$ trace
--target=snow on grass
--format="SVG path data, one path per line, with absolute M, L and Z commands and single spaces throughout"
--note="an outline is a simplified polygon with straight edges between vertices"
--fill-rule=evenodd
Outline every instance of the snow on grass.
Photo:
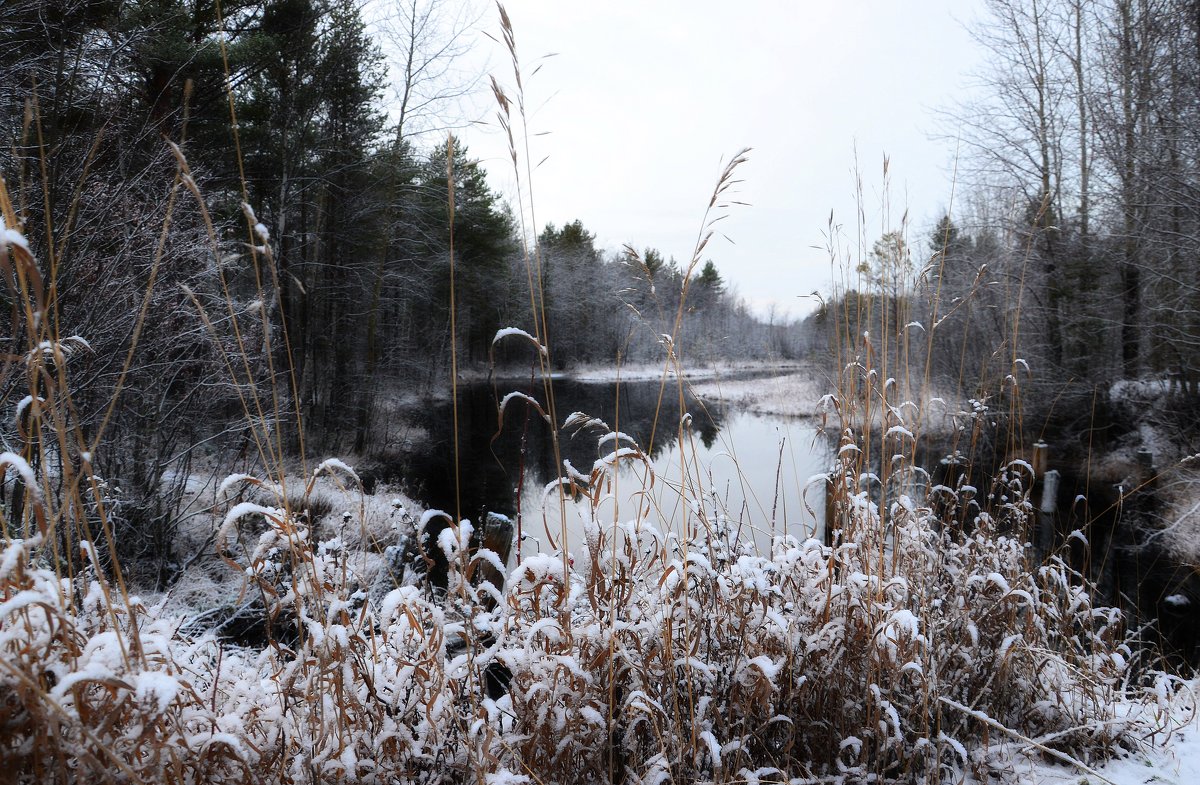
M 403 585 L 369 597 L 367 567 L 333 530 L 311 539 L 282 499 L 235 502 L 223 518 L 233 522 L 269 513 L 273 521 L 252 544 L 228 550 L 240 588 L 226 598 L 249 597 L 281 631 L 282 641 L 257 651 L 220 646 L 166 603 L 147 609 L 87 574 L 65 583 L 39 561 L 38 546 L 17 542 L 3 546 L 0 586 L 0 688 L 12 689 L 28 718 L 56 718 L 36 761 L 20 744 L 2 749 L 20 765 L 67 759 L 149 781 L 243 782 L 247 771 L 269 771 L 280 781 L 512 781 L 511 772 L 536 771 L 539 781 L 579 782 L 579 772 L 607 773 L 615 753 L 630 780 L 778 782 L 796 776 L 903 782 L 915 775 L 960 782 L 988 769 L 1042 777 L 1118 775 L 1125 760 L 1100 769 L 1107 756 L 1131 749 L 1137 761 L 1164 762 L 1195 747 L 1186 730 L 1174 752 L 1157 752 L 1146 743 L 1181 725 L 1187 685 L 1162 678 L 1146 691 L 1135 686 L 1119 614 L 1091 605 L 1091 591 L 1060 561 L 1029 571 L 1024 546 L 984 519 L 970 536 L 940 527 L 916 500 L 896 507 L 890 529 L 878 527 L 876 504 L 855 503 L 838 547 L 779 536 L 768 553 L 757 553 L 720 520 L 687 536 L 657 532 L 647 521 L 591 521 L 587 544 L 572 562 L 557 554 L 534 554 L 512 569 L 503 591 L 475 585 L 473 567 L 491 554 L 471 554 L 471 526 L 433 510 L 416 519 L 388 493 L 349 512 L 331 509 L 335 529 L 355 530 L 362 509 L 389 510 L 410 534 L 440 518 L 449 523 L 436 540 L 449 572 L 444 600 L 426 585 Z M 482 687 L 499 666 L 507 673 L 505 694 L 489 698 Z M 97 742 L 117 758 L 88 757 Z M 846 463 L 833 485 L 847 488 Z M 55 683 L 30 691 L 49 672 Z
M 35 498 L 40 498 L 41 488 L 37 481 L 36 475 L 29 463 L 22 457 L 10 451 L 0 452 L 0 478 L 3 478 L 9 467 L 19 476 L 29 491 L 34 494 Z
M 538 342 L 533 336 L 526 331 L 522 329 L 514 327 L 507 327 L 497 331 L 493 338 L 492 343 L 493 348 L 499 342 L 509 337 L 519 337 L 524 339 L 533 346 L 534 346 L 542 357 L 549 357 L 546 347 Z
M 33 257 L 28 242 L 23 234 L 17 228 L 8 228 L 4 220 L 3 216 L 0 216 L 0 253 L 8 254 L 9 247 L 21 249 L 27 256 Z
M 1195 695 L 1200 686 L 1200 680 L 1176 683 L 1173 695 L 1160 706 L 1162 717 L 1155 719 L 1167 730 L 1140 739 L 1129 749 L 1111 760 L 1098 764 L 1093 775 L 1085 775 L 1078 766 L 1048 760 L 1035 749 L 1028 746 L 997 745 L 992 755 L 1004 762 L 1014 780 L 1035 785 L 1075 785 L 1105 782 L 1114 785 L 1191 785 L 1200 781 L 1200 716 L 1196 714 Z M 1147 710 L 1145 705 L 1128 702 L 1117 707 L 1117 715 L 1134 715 Z

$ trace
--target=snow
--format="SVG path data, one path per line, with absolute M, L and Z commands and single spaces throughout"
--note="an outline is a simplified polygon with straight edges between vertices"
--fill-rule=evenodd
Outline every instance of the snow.
M 625 441 L 636 446 L 637 442 L 632 436 L 620 431 L 614 431 L 600 437 L 597 441 L 597 447 L 603 447 L 612 441 L 614 443 L 620 440 Z
M 36 476 L 32 468 L 24 458 L 12 452 L 7 451 L 0 453 L 0 471 L 10 466 L 21 478 L 25 484 L 26 490 L 32 493 L 36 501 L 41 499 L 41 488 L 37 483 Z
M 920 638 L 920 621 L 909 609 L 902 609 L 893 613 L 888 625 L 894 632 L 902 634 L 914 640 Z
M 1016 749 L 999 747 L 1011 767 L 1017 781 L 1037 785 L 1075 785 L 1094 781 L 1080 775 L 1089 774 L 1097 781 L 1119 785 L 1192 785 L 1200 781 L 1200 721 L 1191 705 L 1185 701 L 1169 707 L 1166 719 L 1173 725 L 1170 730 L 1146 739 L 1135 749 L 1120 757 L 1093 768 L 1074 761 L 1047 761 L 1038 748 L 1027 745 Z M 1200 682 L 1194 681 L 1185 685 L 1186 692 L 1193 692 L 1200 686 Z
M 361 481 L 358 475 L 353 468 L 339 459 L 335 458 L 327 458 L 312 471 L 315 478 L 323 473 L 331 472 L 335 470 L 341 471 L 352 478 L 361 486 Z
M 595 428 L 607 431 L 611 430 L 607 424 L 603 420 L 591 416 L 585 413 L 576 411 L 568 415 L 564 420 L 563 429 L 577 431 L 589 428 Z
M 230 509 L 226 515 L 218 531 L 217 538 L 218 545 L 223 545 L 234 524 L 241 518 L 253 514 L 259 514 L 270 520 L 277 521 L 282 520 L 285 514 L 283 510 L 250 502 L 241 502 Z
M 473 531 L 473 526 L 470 521 L 462 520 L 457 527 L 449 525 L 438 534 L 437 542 L 439 547 L 450 561 L 457 558 L 458 554 L 466 551 Z
M 134 689 L 136 700 L 141 704 L 151 709 L 153 714 L 161 714 L 165 712 L 179 693 L 181 686 L 177 680 L 168 674 L 157 671 L 145 671 L 134 676 Z
M 543 554 L 538 554 L 527 558 L 513 570 L 510 576 L 510 583 L 531 585 L 550 580 L 560 582 L 564 579 L 563 564 L 562 559 L 551 555 Z
M 1169 379 L 1120 379 L 1112 383 L 1109 392 L 1110 398 L 1115 401 L 1136 401 L 1159 397 L 1167 393 L 1169 386 Z
M 32 253 L 26 239 L 22 233 L 15 229 L 7 228 L 3 216 L 0 216 L 0 253 L 6 253 L 9 247 L 14 247 L 22 249 L 26 254 L 32 257 Z
M 27 395 L 19 401 L 16 407 L 15 414 L 15 420 L 19 429 L 23 427 L 23 417 L 27 409 L 33 404 L 34 399 L 32 395 Z M 37 399 L 39 405 L 45 403 L 45 399 L 40 396 Z
M 4 550 L 3 555 L 0 559 L 0 581 L 8 579 L 22 559 L 26 558 L 28 551 L 42 544 L 42 534 L 36 534 L 28 540 L 24 540 L 17 538 L 10 540 L 8 547 Z
M 10 615 L 31 605 L 44 602 L 45 598 L 42 592 L 34 590 L 24 590 L 2 603 L 0 603 L 0 620 L 4 619 Z
M 442 519 L 453 525 L 453 519 L 449 514 L 441 510 L 435 509 L 429 509 L 424 512 L 419 520 L 417 527 L 417 531 L 424 532 L 432 521 L 438 518 Z
M 761 655 L 748 661 L 743 669 L 753 667 L 757 669 L 770 681 L 774 681 L 784 666 L 784 662 L 781 660 L 777 662 L 765 655 Z
M 506 408 L 509 402 L 513 400 L 524 400 L 534 408 L 549 425 L 553 424 L 537 400 L 524 392 L 516 391 L 505 394 L 499 403 L 498 410 L 499 419 L 502 423 Z
M 764 362 L 715 363 L 709 364 L 690 364 L 685 368 L 678 368 L 674 365 L 661 362 L 629 363 L 615 367 L 609 364 L 591 366 L 587 365 L 577 367 L 564 374 L 565 378 L 575 381 L 593 383 L 640 382 L 682 378 L 693 383 L 726 379 L 733 376 L 759 378 L 791 374 L 799 370 L 798 366 Z
M 483 561 L 491 565 L 501 576 L 505 573 L 507 569 L 496 552 L 486 548 L 479 548 L 474 555 L 475 560 Z
M 258 482 L 252 475 L 241 473 L 235 473 L 224 478 L 219 485 L 216 491 L 216 497 L 223 500 L 227 495 L 230 488 L 236 484 L 247 481 L 252 482 Z
M 593 465 L 593 472 L 602 471 L 612 467 L 625 458 L 630 458 L 645 459 L 641 450 L 635 447 L 624 447 L 616 450 L 595 461 Z
M 497 331 L 492 341 L 492 346 L 494 346 L 503 339 L 512 336 L 518 336 L 525 339 L 536 348 L 543 357 L 549 357 L 548 352 L 545 347 L 538 342 L 531 334 L 522 329 L 514 327 L 507 327 Z
M 789 368 L 785 367 L 755 378 L 722 378 L 719 374 L 707 379 L 698 379 L 692 383 L 692 392 L 706 402 L 737 406 L 754 413 L 791 417 L 815 417 L 820 415 L 820 403 L 826 388 L 819 372 L 814 369 Z

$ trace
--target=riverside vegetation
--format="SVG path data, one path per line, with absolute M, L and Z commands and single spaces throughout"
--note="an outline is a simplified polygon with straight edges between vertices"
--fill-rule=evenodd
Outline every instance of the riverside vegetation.
M 462 513 L 382 504 L 343 460 L 307 461 L 320 430 L 374 423 L 380 396 L 343 423 L 332 412 L 338 384 L 383 367 L 366 314 L 361 360 L 319 393 L 321 359 L 292 332 L 291 315 L 303 312 L 312 338 L 325 317 L 303 310 L 300 276 L 281 259 L 289 241 L 268 229 L 242 189 L 241 271 L 229 270 L 231 217 L 217 213 L 185 145 L 164 144 L 169 181 L 146 252 L 142 296 L 133 300 L 127 335 L 109 345 L 61 330 L 67 314 L 69 239 L 85 211 L 80 184 L 62 222 L 51 223 L 49 168 L 42 169 L 43 208 L 0 181 L 0 270 L 14 335 L 0 374 L 12 404 L 14 449 L 0 451 L 5 476 L 0 553 L 0 744 L 7 774 L 22 782 L 751 782 L 948 782 L 1010 777 L 1013 754 L 1038 754 L 1089 776 L 1102 760 L 1162 739 L 1192 706 L 1187 681 L 1165 670 L 1122 611 L 1098 603 L 1094 584 L 1066 553 L 1088 541 L 1082 532 L 1044 555 L 1029 547 L 1039 476 L 1013 442 L 1027 362 L 1012 355 L 994 399 L 1011 408 L 1000 418 L 983 389 L 954 414 L 964 447 L 985 441 L 1014 446 L 979 488 L 965 481 L 933 487 L 918 457 L 934 407 L 921 395 L 930 367 L 908 351 L 898 282 L 881 274 L 874 293 L 843 298 L 832 338 L 838 366 L 822 410 L 837 458 L 811 485 L 823 491 L 827 540 L 777 537 L 760 550 L 747 534 L 769 524 L 727 507 L 702 470 L 684 462 L 682 477 L 644 475 L 646 484 L 673 483 L 686 503 L 683 520 L 667 521 L 651 505 L 605 506 L 626 464 L 649 466 L 654 440 L 674 439 L 685 456 L 695 442 L 683 351 L 704 333 L 689 298 L 713 293 L 705 251 L 747 154 L 734 155 L 718 176 L 695 250 L 633 318 L 638 330 L 662 328 L 639 352 L 662 362 L 655 428 L 645 445 L 585 412 L 558 412 L 549 381 L 557 345 L 547 261 L 569 228 L 544 232 L 517 254 L 527 282 L 524 329 L 480 319 L 459 325 L 459 289 L 463 163 L 453 137 L 431 154 L 444 202 L 448 384 L 457 385 L 460 352 L 527 359 L 532 387 L 498 398 L 498 428 L 546 427 L 556 454 L 559 438 L 594 439 L 598 458 L 590 467 L 555 462 L 562 475 L 543 490 L 545 506 L 581 502 L 585 550 L 569 555 L 564 531 L 545 531 L 545 548 L 507 563 Z M 161 403 L 155 428 L 206 387 L 221 391 L 213 406 L 233 423 L 249 466 L 221 481 L 208 508 L 155 510 L 148 494 L 130 511 L 116 480 L 124 466 L 193 447 L 184 427 L 164 443 L 124 400 Z M 221 610 L 175 604 L 170 544 L 198 527 L 207 530 L 207 558 L 230 577 L 238 608 L 256 618 L 262 633 L 238 645 L 221 632 Z M 512 26 L 500 10 L 518 91 L 492 84 L 515 162 L 523 160 L 524 97 Z M 153 488 L 178 482 L 185 497 L 189 470 L 155 461 Z M 123 345 L 102 383 L 88 377 L 90 357 Z M 184 343 L 158 342 L 162 319 L 189 333 Z M 180 242 L 200 265 L 191 273 L 171 265 Z M 642 253 L 632 263 L 653 281 L 655 257 Z M 339 331 L 355 320 L 323 302 Z M 31 102 L 24 127 L 35 129 L 39 110 Z M 520 225 L 532 206 L 522 202 L 511 220 Z M 536 526 L 540 510 L 526 510 L 523 525 Z
M 1166 674 L 1132 677 L 1133 655 L 1120 612 L 1092 605 L 1089 583 L 1057 556 L 1035 565 L 1023 542 L 1031 514 L 1029 466 L 1017 460 L 997 480 L 968 528 L 907 495 L 873 495 L 865 466 L 871 446 L 901 456 L 884 480 L 916 469 L 902 459 L 917 427 L 866 356 L 849 364 L 831 413 L 841 447 L 829 479 L 836 519 L 833 544 L 778 537 L 765 554 L 748 547 L 734 532 L 757 522 L 732 520 L 700 475 L 684 478 L 691 512 L 678 530 L 662 530 L 650 513 L 586 523 L 587 552 L 572 564 L 563 553 L 529 555 L 509 571 L 492 551 L 472 546 L 473 523 L 437 511 L 395 520 L 402 536 L 416 537 L 439 517 L 444 525 L 434 543 L 448 564 L 445 593 L 402 584 L 374 597 L 340 537 L 320 537 L 302 512 L 319 476 L 332 472 L 355 484 L 355 473 L 339 461 L 324 461 L 290 495 L 282 462 L 273 476 L 234 475 L 220 489 L 255 485 L 260 499 L 229 504 L 213 544 L 270 621 L 267 645 L 253 649 L 225 646 L 216 636 L 137 598 L 125 580 L 93 455 L 102 448 L 72 427 L 68 353 L 79 343 L 53 337 L 49 291 L 21 234 L 5 228 L 7 272 L 17 284 L 30 343 L 18 362 L 39 394 L 23 405 L 23 426 L 40 462 L 7 452 L 1 459 L 18 477 L 8 508 L 2 566 L 3 725 L 6 760 L 31 781 L 119 779 L 160 782 L 287 781 L 769 781 L 816 776 L 939 781 L 999 765 L 982 739 L 997 733 L 1082 766 L 1165 729 L 1176 681 Z M 621 462 L 646 460 L 638 445 L 620 444 L 603 425 L 572 414 L 563 426 L 601 428 L 600 441 L 614 448 L 585 475 L 570 473 L 547 496 L 570 489 L 598 507 Z M 660 412 L 674 439 L 691 440 L 689 417 Z M 502 585 L 479 578 L 488 563 L 509 579 Z M 487 689 L 494 666 L 503 666 L 503 689 Z M 1 187 L 6 227 L 20 225 Z

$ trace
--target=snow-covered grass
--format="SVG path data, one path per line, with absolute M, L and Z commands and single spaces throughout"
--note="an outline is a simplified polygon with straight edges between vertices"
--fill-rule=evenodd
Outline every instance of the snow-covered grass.
M 0 690 L 4 690 L 4 759 L 32 779 L 100 779 L 113 772 L 146 782 L 315 781 L 451 782 L 525 776 L 531 781 L 780 782 L 815 777 L 844 781 L 960 781 L 1018 770 L 1017 752 L 1038 749 L 1085 773 L 1107 757 L 1170 730 L 1183 684 L 1163 675 L 1133 679 L 1120 613 L 1091 605 L 1089 585 L 1058 559 L 1034 566 L 1017 533 L 1030 509 L 1019 473 L 1008 480 L 1009 498 L 968 533 L 940 523 L 931 509 L 903 497 L 890 506 L 887 525 L 853 472 L 855 450 L 846 449 L 832 477 L 843 529 L 834 545 L 779 538 L 767 554 L 753 551 L 714 502 L 697 503 L 687 538 L 657 531 L 645 521 L 589 521 L 586 552 L 573 565 L 557 555 L 535 554 L 509 570 L 504 588 L 472 579 L 478 564 L 495 556 L 468 548 L 471 522 L 452 524 L 437 540 L 451 566 L 448 593 L 441 599 L 417 586 L 397 586 L 372 602 L 368 583 L 338 536 L 316 541 L 285 496 L 230 505 L 217 547 L 249 597 L 259 597 L 277 632 L 264 650 L 232 649 L 165 609 L 126 595 L 96 568 L 91 545 L 81 547 L 92 567 L 73 577 L 56 575 L 46 534 L 7 540 L 0 554 Z M 582 491 L 598 505 L 612 476 L 598 468 Z M 427 513 L 420 522 L 405 518 L 408 536 L 437 517 Z M 235 532 L 244 526 L 258 533 L 240 548 Z M 508 690 L 488 695 L 497 674 L 504 674 Z M 621 460 L 640 460 L 637 448 L 624 447 Z
M 166 612 L 189 617 L 233 608 L 243 589 L 242 575 L 222 561 L 213 545 L 227 509 L 246 500 L 265 506 L 278 506 L 288 509 L 320 540 L 337 538 L 344 544 L 352 571 L 370 583 L 384 569 L 385 555 L 411 527 L 411 521 L 423 512 L 422 507 L 399 489 L 380 483 L 368 494 L 355 484 L 323 473 L 315 479 L 302 477 L 294 471 L 285 474 L 282 481 L 266 482 L 250 475 L 210 476 L 210 468 L 185 478 L 188 489 L 179 505 L 196 509 L 177 527 L 176 554 L 187 555 L 181 572 L 166 592 L 146 596 L 149 602 L 161 604 Z M 238 532 L 243 548 L 261 534 L 260 527 L 242 526 Z M 288 488 L 288 498 L 280 502 L 281 487 Z
M 584 500 L 585 546 L 581 553 L 534 553 L 512 566 L 472 542 L 473 522 L 358 496 L 354 469 L 332 460 L 301 477 L 288 476 L 279 436 L 265 427 L 254 433 L 264 473 L 224 481 L 211 548 L 229 582 L 210 571 L 150 603 L 138 598 L 124 579 L 89 453 L 61 405 L 71 390 L 61 347 L 41 349 L 51 303 L 27 247 L 6 230 L 7 261 L 20 270 L 20 298 L 32 349 L 24 358 L 29 379 L 44 379 L 45 406 L 29 400 L 27 454 L 54 443 L 65 460 L 57 476 L 8 451 L 0 462 L 16 478 L 6 493 L 0 560 L 0 753 L 4 774 L 21 782 L 724 783 L 981 782 L 1036 776 L 1095 780 L 1105 760 L 1130 751 L 1135 762 L 1160 760 L 1150 747 L 1182 728 L 1194 698 L 1182 680 L 1145 669 L 1130 646 L 1120 612 L 1093 604 L 1094 588 L 1061 558 L 1034 561 L 1023 537 L 1033 512 L 1029 465 L 1013 461 L 990 488 L 946 487 L 919 494 L 912 446 L 920 434 L 921 412 L 867 350 L 848 347 L 844 371 L 823 410 L 839 456 L 826 477 L 830 542 L 776 538 L 764 553 L 739 534 L 764 522 L 730 516 L 698 471 L 667 479 L 692 503 L 680 528 L 662 532 L 645 510 L 605 507 L 622 462 L 649 463 L 640 446 L 603 432 L 594 436 L 614 451 L 547 490 L 551 505 L 567 490 Z M 663 429 L 686 445 L 692 438 L 673 339 L 665 343 L 672 394 L 660 413 Z M 258 645 L 232 646 L 206 625 L 225 600 L 263 628 Z M 420 573 L 439 559 L 447 564 L 447 588 L 435 589 Z M 712 204 L 730 187 L 739 156 L 722 173 Z M 988 427 L 986 408 L 967 408 L 973 431 Z M 781 383 L 776 395 L 807 399 L 814 391 Z M 402 542 L 418 551 L 415 564 L 396 563 Z M 979 512 L 964 523 L 957 509 L 970 496 Z M 0 180 L 5 226 L 18 226 Z M 503 586 L 484 579 L 485 565 L 498 569 Z
M 1081 773 L 1078 767 L 1049 762 L 1035 747 L 1014 754 L 1012 747 L 998 749 L 994 753 L 998 759 L 1007 759 L 1010 776 L 1017 781 L 1037 785 L 1072 785 L 1110 783 L 1114 785 L 1189 785 L 1200 780 L 1200 724 L 1197 720 L 1194 693 L 1199 683 L 1192 681 L 1185 686 L 1180 696 L 1164 714 L 1170 716 L 1172 731 L 1158 736 L 1125 755 L 1097 766 L 1093 773 Z

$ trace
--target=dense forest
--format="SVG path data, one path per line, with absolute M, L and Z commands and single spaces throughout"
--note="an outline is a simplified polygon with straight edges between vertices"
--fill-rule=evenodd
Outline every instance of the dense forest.
M 398 3 L 393 16 L 369 29 L 355 0 L 234 0 L 224 3 L 163 0 L 13 0 L 0 6 L 0 167 L 54 296 L 54 335 L 84 338 L 73 355 L 75 422 L 89 435 L 106 419 L 109 448 L 97 456 L 97 471 L 122 481 L 130 517 L 154 532 L 172 512 L 159 495 L 165 478 L 186 476 L 197 444 L 247 450 L 254 427 L 283 428 L 294 452 L 301 420 L 309 449 L 369 455 L 377 425 L 399 397 L 445 393 L 455 338 L 460 371 L 517 363 L 529 375 L 529 352 L 491 344 L 497 329 L 513 326 L 545 336 L 557 366 L 660 360 L 662 334 L 671 334 L 685 287 L 690 290 L 675 350 L 692 359 L 795 357 L 799 350 L 788 324 L 762 324 L 725 284 L 712 261 L 688 269 L 654 249 L 616 253 L 599 249 L 581 221 L 543 228 L 539 237 L 523 239 L 512 209 L 490 186 L 467 147 L 434 131 L 454 122 L 448 100 L 470 86 L 439 76 L 462 51 L 457 28 L 440 25 L 438 3 Z M 10 281 L 0 300 L 12 329 L 1 331 L 0 352 L 15 358 L 27 338 Z M 0 383 L 0 402 L 14 406 L 32 387 L 8 364 Z M 0 428 L 5 447 L 22 452 L 12 419 Z M 187 162 L 189 188 L 178 187 L 176 149 Z M 248 400 L 270 388 L 272 405 L 245 407 Z

